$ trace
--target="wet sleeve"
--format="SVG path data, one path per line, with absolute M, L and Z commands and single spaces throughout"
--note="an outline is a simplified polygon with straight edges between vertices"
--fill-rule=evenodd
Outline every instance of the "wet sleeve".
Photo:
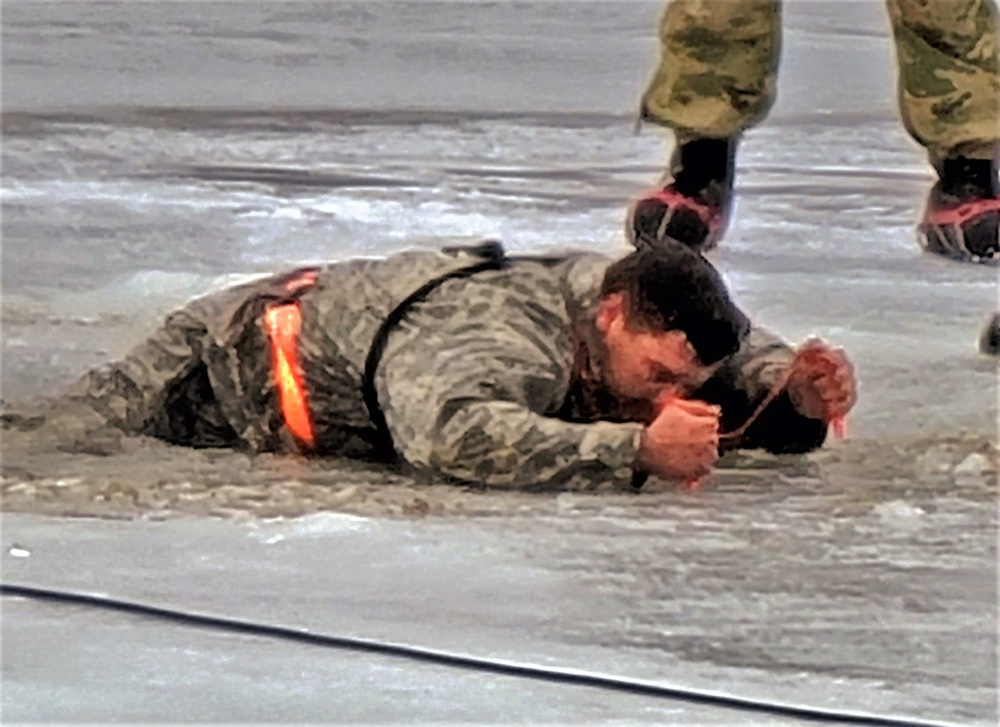
M 716 373 L 694 396 L 721 406 L 723 410 L 721 428 L 723 432 L 730 432 L 738 429 L 749 419 L 781 379 L 794 357 L 794 351 L 784 340 L 766 330 L 755 326 L 737 353 L 725 361 Z M 795 409 L 787 392 L 783 392 L 772 401 L 740 438 L 723 442 L 723 449 L 762 448 L 774 453 L 802 453 L 818 448 L 826 440 L 827 424 L 820 420 L 805 417 Z
M 570 377 L 571 350 L 564 314 L 543 305 L 510 299 L 479 311 L 472 320 L 462 306 L 424 306 L 405 324 L 413 328 L 404 334 L 406 342 L 387 353 L 375 382 L 396 450 L 414 467 L 466 482 L 504 487 L 547 486 L 590 488 L 609 481 L 629 485 L 639 445 L 642 425 L 631 423 L 571 423 L 555 417 L 565 398 Z

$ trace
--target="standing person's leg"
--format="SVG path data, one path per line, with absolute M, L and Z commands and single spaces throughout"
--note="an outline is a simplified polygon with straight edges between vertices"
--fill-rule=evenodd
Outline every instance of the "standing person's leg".
M 653 244 L 667 237 L 701 250 L 714 245 L 725 231 L 731 202 L 736 147 L 741 133 L 764 118 L 775 98 L 775 78 L 780 48 L 781 23 L 780 0 L 671 0 L 661 22 L 661 62 L 642 100 L 642 119 L 673 129 L 677 142 L 662 191 L 638 201 L 630 212 L 627 232 L 634 244 Z
M 887 0 L 899 63 L 899 102 L 903 122 L 914 139 L 926 148 L 939 179 L 930 193 L 924 216 L 917 229 L 925 249 L 954 258 L 973 261 L 996 261 L 1000 255 L 997 226 L 1000 221 L 1000 188 L 997 169 L 1000 152 L 1000 56 L 998 52 L 1000 26 L 996 6 L 989 0 Z

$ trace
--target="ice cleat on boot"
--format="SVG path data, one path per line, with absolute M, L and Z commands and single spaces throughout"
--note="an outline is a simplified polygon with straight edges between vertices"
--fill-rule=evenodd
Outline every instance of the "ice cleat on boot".
M 715 246 L 725 231 L 732 203 L 736 139 L 697 139 L 681 144 L 675 151 L 667 177 L 662 188 L 638 200 L 631 208 L 627 219 L 626 232 L 629 239 L 636 247 L 653 246 L 675 241 L 701 252 L 708 250 Z
M 996 161 L 960 158 L 944 160 L 939 180 L 931 190 L 923 217 L 917 227 L 919 241 L 926 250 L 952 259 L 971 262 L 983 262 L 997 264 L 1000 260 L 1000 187 L 997 180 Z

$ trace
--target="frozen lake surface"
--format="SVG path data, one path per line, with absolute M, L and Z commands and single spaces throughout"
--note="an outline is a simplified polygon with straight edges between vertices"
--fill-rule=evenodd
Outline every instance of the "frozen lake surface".
M 796 341 L 814 332 L 846 347 L 858 366 L 862 394 L 847 442 L 795 462 L 731 463 L 696 497 L 654 488 L 643 496 L 425 492 L 378 472 L 145 446 L 118 457 L 32 456 L 4 442 L 4 509 L 63 515 L 201 515 L 181 521 L 114 523 L 4 514 L 3 577 L 161 601 L 221 613 L 826 706 L 981 724 L 996 722 L 996 472 L 966 461 L 996 439 L 997 369 L 975 351 L 978 330 L 997 305 L 997 269 L 952 263 L 920 254 L 912 231 L 933 178 L 924 157 L 896 120 L 892 50 L 881 2 L 800 2 L 787 3 L 780 98 L 768 121 L 748 134 L 739 152 L 735 220 L 714 259 L 754 318 Z M 174 306 L 210 288 L 300 262 L 385 254 L 444 236 L 501 238 L 510 251 L 590 250 L 623 253 L 625 205 L 655 181 L 670 150 L 666 135 L 652 127 L 633 134 L 636 100 L 655 59 L 657 2 L 40 3 L 12 0 L 3 3 L 3 400 L 7 402 L 55 390 L 95 364 L 121 354 Z M 480 690 L 452 674 L 375 660 L 361 662 L 130 621 L 131 648 L 109 653 L 124 627 L 118 617 L 95 616 L 5 601 L 2 709 L 6 720 L 465 721 L 746 723 L 728 714 L 498 681 Z M 339 530 L 315 511 L 343 510 L 372 518 Z M 307 518 L 267 524 L 238 517 L 244 512 Z M 245 699 L 261 677 L 273 686 L 271 697 Z M 15 542 L 33 552 L 26 560 L 8 554 Z M 338 680 L 351 687 L 332 696 L 323 686 Z M 189 704 L 175 697 L 197 685 Z

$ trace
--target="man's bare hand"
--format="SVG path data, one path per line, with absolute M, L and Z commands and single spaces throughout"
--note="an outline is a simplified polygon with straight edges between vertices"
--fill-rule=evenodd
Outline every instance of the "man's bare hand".
M 787 389 L 795 409 L 804 416 L 829 422 L 845 417 L 857 401 L 857 388 L 853 366 L 841 349 L 833 347 L 819 339 L 810 339 L 800 346 L 791 365 L 792 370 Z
M 670 397 L 658 402 L 659 410 L 655 419 L 644 429 L 639 454 L 639 465 L 657 477 L 693 482 L 709 474 L 718 458 L 720 408 L 702 401 Z

